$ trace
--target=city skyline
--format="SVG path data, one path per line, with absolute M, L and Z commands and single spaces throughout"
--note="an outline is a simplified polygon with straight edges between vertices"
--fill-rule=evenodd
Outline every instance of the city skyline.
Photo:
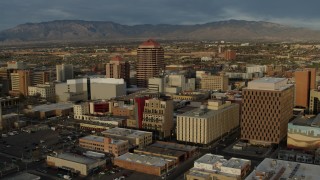
M 200 2 L 176 0 L 172 1 L 167 0 L 159 1 L 136 0 L 133 6 L 129 2 L 109 0 L 89 2 L 81 0 L 77 1 L 41 1 L 31 0 L 27 2 L 18 0 L 11 1 L 5 0 L 0 2 L 0 30 L 11 28 L 23 23 L 35 23 L 56 20 L 78 20 L 101 21 L 111 21 L 126 25 L 147 24 L 175 24 L 184 25 L 199 24 L 232 19 L 254 21 L 267 21 L 297 27 L 302 27 L 320 30 L 320 24 L 318 20 L 320 15 L 316 8 L 318 3 L 317 1 L 313 1 L 306 3 L 299 1 L 291 1 L 287 0 L 279 2 L 274 0 L 265 2 L 255 1 L 212 1 L 204 0 Z

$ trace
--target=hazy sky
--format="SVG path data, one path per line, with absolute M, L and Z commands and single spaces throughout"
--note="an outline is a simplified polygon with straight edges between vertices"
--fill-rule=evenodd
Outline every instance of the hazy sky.
M 39 22 L 55 20 L 82 20 L 113 21 L 122 24 L 134 25 L 135 24 L 159 24 L 163 23 L 170 24 L 197 24 L 230 19 L 267 21 L 299 27 L 304 27 L 316 29 L 320 29 L 320 0 L 309 0 L 305 1 L 301 0 L 0 0 L 0 30 L 10 28 L 22 23 L 33 22 Z

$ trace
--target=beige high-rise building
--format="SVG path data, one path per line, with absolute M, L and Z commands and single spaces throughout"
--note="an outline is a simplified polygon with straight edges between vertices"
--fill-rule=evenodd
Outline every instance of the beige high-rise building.
M 279 144 L 282 139 L 287 135 L 288 122 L 293 115 L 294 93 L 294 88 L 292 84 L 287 84 L 287 79 L 283 78 L 263 78 L 251 81 L 250 81 L 247 88 L 243 89 L 242 117 L 241 120 L 241 138 L 248 141 L 252 144 L 268 145 L 275 144 Z
M 208 144 L 216 140 L 224 134 L 229 132 L 233 129 L 239 126 L 239 105 L 234 103 L 234 104 L 229 101 L 223 102 L 224 101 L 219 101 L 209 100 L 207 108 L 204 104 L 201 108 L 193 110 L 177 116 L 177 140 L 187 142 L 198 144 Z
M 210 90 L 217 90 L 226 91 L 228 90 L 228 86 L 229 80 L 228 76 L 222 75 L 217 76 L 209 75 L 203 75 L 201 79 L 201 89 Z
M 137 54 L 136 76 L 137 84 L 138 87 L 148 87 L 148 79 L 154 77 L 159 77 L 159 74 L 165 69 L 164 58 L 164 51 L 160 44 L 151 39 L 149 39 L 143 43 L 138 47 Z
M 69 79 L 73 79 L 74 77 L 73 65 L 71 64 L 62 64 L 60 65 L 56 65 L 56 80 L 60 82 L 64 82 L 68 80 Z
M 152 99 L 150 99 L 145 101 L 142 124 L 142 128 L 148 130 L 154 131 L 154 134 L 156 138 L 160 138 L 161 139 L 169 137 L 173 128 L 173 109 L 174 109 L 172 100 Z
M 31 71 L 29 70 L 15 70 L 14 72 L 10 74 L 11 76 L 11 89 L 10 94 L 16 96 L 20 95 L 18 94 L 22 94 L 25 96 L 29 95 L 28 94 L 28 86 L 31 85 L 31 80 L 30 75 L 31 77 Z
M 107 78 L 124 79 L 127 85 L 128 87 L 130 83 L 130 65 L 128 62 L 124 61 L 122 57 L 120 56 L 114 56 L 109 63 L 106 64 L 106 76 Z

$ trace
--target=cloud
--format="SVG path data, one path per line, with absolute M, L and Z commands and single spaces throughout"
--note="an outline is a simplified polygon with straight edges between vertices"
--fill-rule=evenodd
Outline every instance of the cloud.
M 0 0 L 0 30 L 12 27 L 22 23 L 31 22 L 38 22 L 67 19 L 113 21 L 118 23 L 131 25 L 136 24 L 198 24 L 222 20 L 234 19 L 245 20 L 255 20 L 259 21 L 264 20 L 293 26 L 320 29 L 320 24 L 318 20 L 320 16 L 320 12 L 318 9 L 320 1 L 316 0 L 308 0 L 308 3 L 300 0 L 270 0 L 266 1 L 252 0 L 89 0 L 56 0 L 52 1 L 48 0 Z

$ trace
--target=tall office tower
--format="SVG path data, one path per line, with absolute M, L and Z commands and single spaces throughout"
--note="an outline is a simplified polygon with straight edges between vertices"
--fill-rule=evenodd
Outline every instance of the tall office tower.
M 31 77 L 31 71 L 29 70 L 16 70 L 12 73 L 11 74 L 11 89 L 10 94 L 16 96 L 20 96 L 18 95 L 22 94 L 25 96 L 29 95 L 28 94 L 28 86 L 32 85 L 31 84 L 31 80 L 30 75 Z
M 259 144 L 264 145 L 279 144 L 282 139 L 287 135 L 288 122 L 293 115 L 293 103 L 294 89 L 292 84 L 287 84 L 287 79 L 283 78 L 263 78 L 255 80 L 248 82 L 248 87 L 243 89 L 242 115 L 241 122 L 241 138 L 248 141 L 252 144 Z
M 169 137 L 173 128 L 173 101 L 168 99 L 166 100 L 153 98 L 155 99 L 150 99 L 145 101 L 145 105 L 143 114 L 142 127 L 144 129 L 153 131 L 156 139 L 163 139 Z
M 10 75 L 11 71 L 12 71 L 14 70 L 10 70 L 6 68 L 1 67 L 3 68 L 0 68 L 0 82 L 2 85 L 2 90 L 1 88 L 2 93 L 6 94 L 10 92 L 9 91 L 11 88 L 11 80 Z
M 316 72 L 315 68 L 306 68 L 302 71 L 297 71 L 294 73 L 295 81 L 295 106 L 299 107 L 308 108 L 309 106 L 310 94 L 310 90 L 312 89 L 316 89 Z
M 68 79 L 72 79 L 74 78 L 73 65 L 69 64 L 62 64 L 60 65 L 56 65 L 56 80 L 60 82 L 64 82 L 68 80 Z
M 136 77 L 137 81 L 137 86 L 140 87 L 148 87 L 148 79 L 154 77 L 159 77 L 159 74 L 165 69 L 164 58 L 164 51 L 160 44 L 156 42 L 153 40 L 149 39 L 141 44 L 138 48 L 137 53 L 137 62 L 136 69 L 137 73 Z
M 129 86 L 130 80 L 130 65 L 128 62 L 124 61 L 122 57 L 118 56 L 116 56 L 112 58 L 110 62 L 106 64 L 106 76 L 107 78 L 124 79 L 127 85 L 128 86 Z
M 39 84 L 43 84 L 48 83 L 52 81 L 52 72 L 50 71 L 34 71 L 36 72 L 32 72 L 31 77 L 31 85 L 35 86 L 35 85 Z
M 227 50 L 224 52 L 224 56 L 225 60 L 235 60 L 236 58 L 236 51 L 232 50 Z

